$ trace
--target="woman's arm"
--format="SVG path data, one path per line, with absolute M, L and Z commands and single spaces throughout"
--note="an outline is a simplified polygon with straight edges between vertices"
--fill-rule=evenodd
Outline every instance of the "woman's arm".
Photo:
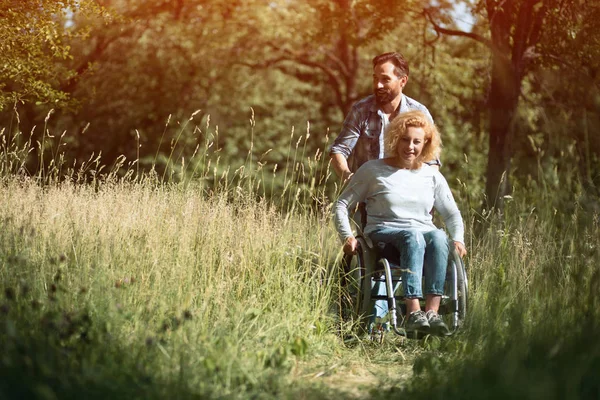
M 335 227 L 340 237 L 344 244 L 344 251 L 348 253 L 354 253 L 357 244 L 350 221 L 349 210 L 355 210 L 358 203 L 364 201 L 368 188 L 368 177 L 369 173 L 368 166 L 366 165 L 359 169 L 355 175 L 353 175 L 348 185 L 334 204 L 333 210 Z
M 355 237 L 350 223 L 349 213 L 349 209 L 351 205 L 356 203 L 352 200 L 353 194 L 350 190 L 345 190 L 334 204 L 334 221 L 335 227 L 342 241 L 346 241 L 346 239 L 350 237 Z
M 434 176 L 435 180 L 434 199 L 434 208 L 439 212 L 443 219 L 454 243 L 457 252 L 462 258 L 467 252 L 464 242 L 464 225 L 460 211 L 454 199 L 451 191 L 447 182 L 441 173 L 437 172 Z

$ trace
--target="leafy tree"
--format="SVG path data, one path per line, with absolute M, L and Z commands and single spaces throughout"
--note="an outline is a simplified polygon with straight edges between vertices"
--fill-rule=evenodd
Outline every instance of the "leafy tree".
M 170 154 L 170 145 L 177 140 L 179 150 L 173 154 L 178 157 L 192 154 L 199 138 L 195 125 L 207 115 L 209 104 L 225 91 L 230 73 L 220 55 L 228 44 L 227 37 L 231 33 L 224 15 L 229 7 L 225 1 L 184 1 L 142 0 L 133 2 L 118 0 L 98 1 L 116 16 L 110 25 L 100 21 L 90 30 L 89 38 L 76 43 L 77 57 L 74 61 L 76 71 L 87 71 L 71 84 L 69 90 L 84 103 L 78 113 L 64 116 L 60 124 L 66 129 L 76 127 L 75 134 L 79 143 L 73 157 L 83 158 L 92 152 L 102 151 L 104 161 L 111 162 L 122 154 L 130 160 L 140 157 L 147 166 L 162 160 L 161 153 Z M 194 112 L 199 110 L 193 120 L 183 132 L 182 127 Z M 165 128 L 168 119 L 171 123 Z M 184 153 L 178 153 L 184 147 Z
M 399 25 L 405 19 L 403 11 L 414 2 L 409 1 L 367 0 L 354 1 L 348 0 L 327 1 L 323 0 L 312 0 L 305 2 L 292 2 L 286 1 L 268 2 L 270 10 L 259 19 L 242 21 L 241 25 L 247 34 L 240 38 L 240 43 L 251 44 L 253 56 L 248 60 L 240 63 L 253 69 L 268 68 L 276 68 L 293 79 L 319 86 L 324 90 L 320 100 L 325 101 L 324 106 L 336 108 L 335 119 L 343 118 L 351 108 L 352 104 L 365 94 L 365 86 L 362 72 L 369 68 L 372 55 L 363 52 L 366 46 L 381 41 L 383 37 Z
M 586 205 L 598 210 L 600 206 L 597 200 L 600 190 L 600 138 L 594 134 L 600 127 L 600 43 L 598 36 L 600 17 L 600 3 L 569 2 L 549 14 L 545 33 L 541 40 L 542 52 L 535 54 L 536 73 L 528 76 L 523 97 L 529 108 L 528 120 L 533 122 L 528 136 L 517 138 L 515 145 L 529 150 L 529 160 L 536 160 L 537 167 L 536 184 L 556 194 L 563 201 L 555 207 L 568 210 L 572 207 L 572 202 L 567 202 L 568 196 L 583 190 Z M 528 160 L 520 160 L 523 167 Z
M 54 109 L 72 105 L 72 98 L 61 87 L 62 83 L 73 78 L 75 73 L 62 62 L 72 57 L 70 42 L 72 38 L 84 33 L 70 28 L 70 19 L 75 14 L 104 15 L 104 10 L 91 1 L 66 0 L 59 2 L 52 0 L 0 0 L 0 52 L 2 59 L 0 66 L 0 112 L 18 102 L 34 102 L 50 104 Z
M 566 7 L 558 0 L 534 0 L 512 1 L 487 0 L 478 2 L 473 10 L 475 14 L 486 14 L 488 23 L 489 32 L 464 31 L 442 27 L 439 21 L 439 9 L 433 8 L 426 10 L 426 14 L 438 34 L 467 37 L 483 44 L 491 51 L 491 72 L 487 104 L 489 112 L 488 141 L 489 145 L 486 178 L 486 193 L 488 206 L 502 208 L 504 198 L 509 192 L 509 182 L 508 178 L 513 152 L 511 141 L 514 135 L 517 109 L 524 79 L 531 68 L 536 53 L 545 51 L 540 44 L 550 14 L 555 13 L 557 8 Z

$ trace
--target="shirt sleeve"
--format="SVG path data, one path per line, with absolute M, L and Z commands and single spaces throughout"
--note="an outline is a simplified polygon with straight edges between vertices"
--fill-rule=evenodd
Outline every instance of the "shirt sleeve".
M 426 116 L 432 124 L 435 124 L 432 116 L 428 109 L 424 106 L 423 106 L 421 110 Z
M 451 239 L 464 244 L 464 225 L 460 211 L 453 197 L 452 193 L 446 180 L 440 172 L 436 171 L 435 175 L 434 202 L 434 208 L 439 212 L 443 219 L 450 234 Z
M 361 122 L 360 113 L 356 106 L 353 106 L 352 110 L 348 114 L 345 119 L 341 130 L 331 147 L 329 153 L 332 154 L 342 154 L 346 159 L 350 156 L 355 146 L 360 135 L 361 129 L 360 124 Z
M 347 186 L 334 204 L 334 221 L 335 227 L 342 241 L 349 237 L 353 237 L 354 233 L 350 221 L 350 210 L 355 210 L 357 205 L 365 200 L 368 189 L 368 185 L 370 173 L 370 168 L 366 165 L 362 165 L 357 171 L 350 180 Z

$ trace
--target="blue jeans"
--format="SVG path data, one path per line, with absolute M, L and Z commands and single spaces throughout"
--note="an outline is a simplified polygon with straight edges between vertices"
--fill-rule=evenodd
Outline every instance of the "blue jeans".
M 448 261 L 449 247 L 448 239 L 444 231 L 438 229 L 423 233 L 415 230 L 406 230 L 389 227 L 381 227 L 368 234 L 374 243 L 382 242 L 393 245 L 400 253 L 400 266 L 405 298 L 423 298 L 422 281 L 423 274 L 425 279 L 425 294 L 442 295 L 443 293 Z M 374 317 L 383 317 L 387 312 L 387 303 L 384 299 L 375 303 Z M 379 285 L 373 289 L 381 294 L 385 294 L 385 285 Z

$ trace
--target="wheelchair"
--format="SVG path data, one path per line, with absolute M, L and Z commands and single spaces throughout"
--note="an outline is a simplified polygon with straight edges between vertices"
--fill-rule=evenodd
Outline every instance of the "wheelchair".
M 372 243 L 368 237 L 360 234 L 356 236 L 358 243 L 356 254 L 344 256 L 341 282 L 343 290 L 342 301 L 343 315 L 357 321 L 362 330 L 368 332 L 373 340 L 379 335 L 381 341 L 386 331 L 391 330 L 401 336 L 410 336 L 398 323 L 399 319 L 403 322 L 406 311 L 404 301 L 399 261 L 400 255 L 396 248 L 391 245 L 382 243 Z M 465 264 L 452 245 L 450 245 L 444 293 L 438 313 L 444 320 L 450 331 L 449 335 L 455 334 L 463 323 L 467 314 L 468 282 Z M 387 305 L 388 312 L 385 320 L 376 320 L 372 311 L 383 303 Z M 424 308 L 424 300 L 420 299 L 421 307 Z

